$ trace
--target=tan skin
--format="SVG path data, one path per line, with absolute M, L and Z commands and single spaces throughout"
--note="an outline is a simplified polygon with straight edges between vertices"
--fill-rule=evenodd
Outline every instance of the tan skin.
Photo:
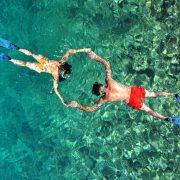
M 88 54 L 90 58 L 101 63 L 105 66 L 106 74 L 106 85 L 105 95 L 99 99 L 100 100 L 93 105 L 91 106 L 84 106 L 80 104 L 79 104 L 75 101 L 71 101 L 69 105 L 72 107 L 76 107 L 81 109 L 85 111 L 92 112 L 104 103 L 107 102 L 119 101 L 123 101 L 127 103 L 129 102 L 131 87 L 125 85 L 118 82 L 113 79 L 111 75 L 111 71 L 109 62 L 98 56 L 93 52 L 89 50 Z M 167 96 L 174 96 L 174 93 L 162 92 L 152 92 L 145 90 L 146 96 L 147 97 Z M 168 118 L 154 111 L 147 106 L 143 103 L 143 105 L 141 109 L 139 109 L 145 111 L 148 113 L 158 118 L 164 119 Z
M 54 79 L 53 84 L 53 88 L 56 94 L 64 105 L 67 106 L 69 106 L 70 103 L 65 101 L 62 96 L 59 92 L 58 90 L 59 74 L 63 73 L 61 72 L 60 72 L 59 68 L 61 65 L 61 64 L 65 63 L 70 55 L 73 54 L 83 52 L 88 52 L 91 50 L 87 48 L 83 48 L 85 49 L 80 49 L 76 50 L 72 49 L 68 50 L 65 55 L 64 55 L 60 61 L 50 60 L 42 55 L 36 55 L 28 50 L 24 49 L 19 49 L 19 51 L 27 55 L 31 56 L 37 60 L 38 62 L 39 63 L 26 62 L 20 61 L 22 60 L 11 59 L 10 61 L 15 64 L 21 66 L 28 67 L 28 68 L 33 70 L 39 73 L 43 72 L 48 73 L 52 75 Z M 41 68 L 37 65 L 41 62 L 42 58 L 45 58 L 45 62 L 42 64 Z

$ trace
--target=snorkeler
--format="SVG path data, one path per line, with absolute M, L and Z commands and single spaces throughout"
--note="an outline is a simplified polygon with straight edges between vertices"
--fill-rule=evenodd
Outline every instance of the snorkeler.
M 143 103 L 142 99 L 149 97 L 166 96 L 175 96 L 175 97 L 179 103 L 180 101 L 180 95 L 178 94 L 171 93 L 165 92 L 151 92 L 140 86 L 134 86 L 130 87 L 120 83 L 112 79 L 111 75 L 111 71 L 109 62 L 98 56 L 94 53 L 94 52 L 90 51 L 88 53 L 90 58 L 104 64 L 106 72 L 106 85 L 96 82 L 94 84 L 92 88 L 92 93 L 100 97 L 99 101 L 97 102 L 92 106 L 83 106 L 79 104 L 75 101 L 71 101 L 70 104 L 71 107 L 76 107 L 82 109 L 82 110 L 91 112 L 93 111 L 104 103 L 106 102 L 113 101 L 122 101 L 126 102 L 129 106 L 136 110 L 141 110 L 146 112 L 158 118 L 160 118 L 173 123 L 178 124 L 180 125 L 180 117 L 176 117 L 170 118 L 164 116 L 156 112 L 151 109 L 145 104 Z
M 81 49 L 75 50 L 71 49 L 67 51 L 60 61 L 49 60 L 48 58 L 42 55 L 36 55 L 28 50 L 20 48 L 9 41 L 4 39 L 0 38 L 0 46 L 8 49 L 17 50 L 27 55 L 31 56 L 35 59 L 36 59 L 38 63 L 26 62 L 19 60 L 13 59 L 10 57 L 1 52 L 0 53 L 0 60 L 9 61 L 17 65 L 26 67 L 35 71 L 39 73 L 43 72 L 48 73 L 52 75 L 54 79 L 53 84 L 53 88 L 56 94 L 62 102 L 62 103 L 67 106 L 69 105 L 69 103 L 65 101 L 61 95 L 58 90 L 58 83 L 59 81 L 63 81 L 69 77 L 70 77 L 71 69 L 71 65 L 70 65 L 66 62 L 68 58 L 71 54 L 82 52 L 89 52 L 89 49 L 85 48 L 86 49 Z

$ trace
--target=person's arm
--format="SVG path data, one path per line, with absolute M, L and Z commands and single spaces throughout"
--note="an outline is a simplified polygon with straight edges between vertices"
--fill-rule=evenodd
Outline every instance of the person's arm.
M 103 102 L 104 104 L 105 100 L 104 102 L 101 98 L 98 102 L 91 106 L 84 106 L 80 104 L 79 104 L 75 101 L 71 101 L 68 105 L 72 107 L 75 107 L 88 112 L 91 112 L 95 110 L 102 105 Z
M 58 89 L 58 77 L 54 77 L 53 87 L 54 91 L 59 98 L 63 104 L 63 105 L 68 106 L 68 102 L 65 101 L 62 96 L 59 92 Z
M 88 52 L 90 58 L 94 60 L 98 61 L 103 64 L 104 64 L 106 72 L 106 78 L 107 80 L 111 78 L 111 74 L 110 63 L 104 59 L 98 56 L 92 51 Z
M 98 56 L 92 51 L 91 50 L 90 48 L 85 48 L 83 49 L 76 49 L 78 50 L 73 49 L 69 49 L 66 53 L 62 58 L 60 62 L 63 63 L 65 63 L 70 55 L 73 54 L 81 52 L 85 52 L 88 53 L 89 57 L 94 60 L 101 62 L 103 64 L 104 64 L 106 72 L 106 78 L 107 80 L 111 78 L 111 74 L 110 63 L 102 58 Z
M 86 48 L 82 49 L 69 49 L 66 53 L 62 58 L 60 61 L 61 63 L 65 63 L 70 55 L 73 54 L 75 54 L 81 52 L 86 52 L 87 53 L 91 51 L 91 49 L 89 48 Z

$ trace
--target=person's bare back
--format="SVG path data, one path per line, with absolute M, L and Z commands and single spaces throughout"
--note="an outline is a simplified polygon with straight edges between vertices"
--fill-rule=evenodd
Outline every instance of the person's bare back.
M 130 95 L 130 87 L 124 85 L 116 81 L 111 78 L 110 77 L 107 81 L 107 87 L 105 96 L 102 98 L 106 101 L 123 101 L 128 102 Z

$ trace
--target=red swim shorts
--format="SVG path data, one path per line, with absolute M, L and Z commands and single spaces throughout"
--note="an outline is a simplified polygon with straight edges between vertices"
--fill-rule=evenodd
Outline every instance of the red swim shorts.
M 131 89 L 130 97 L 129 100 L 128 105 L 134 109 L 138 110 L 139 108 L 140 110 L 143 104 L 142 98 L 145 98 L 145 89 L 143 87 L 139 86 L 132 86 Z

